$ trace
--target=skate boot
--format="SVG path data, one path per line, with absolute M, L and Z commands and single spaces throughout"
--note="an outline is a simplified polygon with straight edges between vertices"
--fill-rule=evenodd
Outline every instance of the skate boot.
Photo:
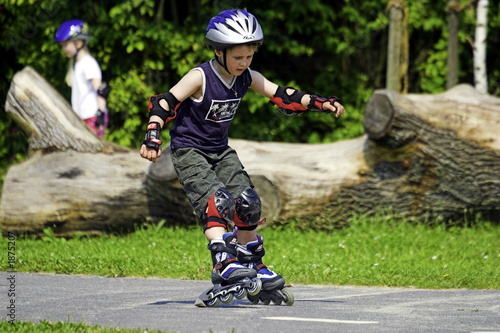
M 257 272 L 253 269 L 239 263 L 236 257 L 236 238 L 231 234 L 225 234 L 222 239 L 213 239 L 207 247 L 212 253 L 212 260 L 214 265 L 211 277 L 213 286 L 200 295 L 194 305 L 201 307 L 215 307 L 219 305 L 221 301 L 224 303 L 229 303 L 235 298 L 242 299 L 250 295 L 257 295 L 260 291 L 262 287 L 262 282 L 257 278 Z
M 237 256 L 239 261 L 248 266 L 246 267 L 252 268 L 257 272 L 257 276 L 262 282 L 262 290 L 256 295 L 249 294 L 248 299 L 254 304 L 258 304 L 260 300 L 267 306 L 271 301 L 275 304 L 279 305 L 283 303 L 288 306 L 294 305 L 294 295 L 285 287 L 285 279 L 280 275 L 270 270 L 267 266 L 263 264 L 262 259 L 265 253 L 263 246 L 263 238 L 259 233 L 256 240 L 244 245 L 237 244 Z

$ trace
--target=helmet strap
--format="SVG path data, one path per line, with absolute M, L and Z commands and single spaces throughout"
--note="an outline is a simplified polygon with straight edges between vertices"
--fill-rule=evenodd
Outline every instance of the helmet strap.
M 223 56 L 223 60 L 221 63 L 220 57 L 216 55 L 215 60 L 216 58 L 217 63 L 221 66 L 231 75 L 232 75 L 229 71 L 226 65 L 226 58 L 227 54 L 226 49 L 222 51 L 223 53 L 222 58 Z

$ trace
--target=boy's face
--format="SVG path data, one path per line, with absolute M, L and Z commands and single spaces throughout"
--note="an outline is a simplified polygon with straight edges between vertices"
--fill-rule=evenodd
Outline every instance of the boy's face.
M 226 50 L 226 66 L 228 70 L 232 75 L 237 76 L 241 75 L 250 65 L 257 47 L 249 45 L 242 45 L 231 48 Z M 216 51 L 216 56 L 222 57 L 223 53 L 222 51 Z

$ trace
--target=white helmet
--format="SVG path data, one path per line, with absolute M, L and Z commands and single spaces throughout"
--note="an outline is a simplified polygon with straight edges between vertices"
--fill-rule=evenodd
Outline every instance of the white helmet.
M 209 49 L 220 50 L 224 50 L 232 46 L 247 44 L 253 44 L 262 45 L 264 36 L 263 35 L 262 29 L 257 20 L 252 14 L 240 9 L 233 9 L 231 10 L 226 10 L 221 12 L 210 20 L 206 29 L 206 36 L 205 34 L 206 43 Z

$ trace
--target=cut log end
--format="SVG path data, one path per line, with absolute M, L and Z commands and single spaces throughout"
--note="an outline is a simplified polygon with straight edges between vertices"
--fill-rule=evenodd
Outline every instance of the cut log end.
M 379 91 L 374 94 L 367 104 L 365 111 L 363 124 L 364 128 L 370 139 L 379 139 L 386 135 L 390 131 L 395 112 L 392 96 L 389 91 Z

